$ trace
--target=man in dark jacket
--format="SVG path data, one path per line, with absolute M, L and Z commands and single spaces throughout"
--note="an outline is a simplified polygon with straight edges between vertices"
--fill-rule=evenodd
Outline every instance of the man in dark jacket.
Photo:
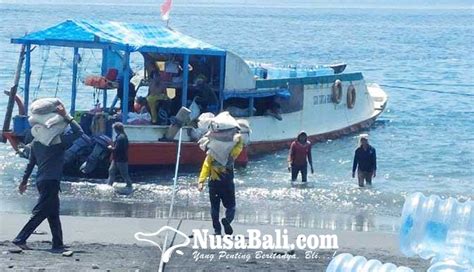
M 136 94 L 137 94 L 135 86 L 133 83 L 129 82 L 128 102 L 127 104 L 128 106 L 128 112 L 133 112 L 134 110 L 134 105 Z M 123 81 L 121 80 L 120 79 L 119 84 L 117 90 L 117 97 L 120 101 L 120 109 L 122 106 L 124 94 L 123 89 Z
M 368 135 L 360 135 L 360 146 L 356 149 L 354 157 L 352 173 L 352 176 L 354 179 L 356 168 L 358 173 L 358 182 L 360 187 L 364 187 L 364 180 L 368 186 L 372 186 L 372 178 L 376 178 L 376 170 L 377 166 L 376 161 L 376 151 L 368 142 Z
M 29 178 L 36 164 L 38 167 L 36 178 L 36 185 L 39 192 L 40 196 L 36 205 L 33 209 L 31 218 L 13 241 L 14 244 L 23 249 L 30 249 L 26 244 L 26 240 L 43 221 L 47 218 L 52 234 L 52 250 L 63 250 L 64 248 L 61 223 L 59 215 L 60 203 L 59 198 L 60 184 L 60 180 L 62 176 L 65 150 L 78 138 L 84 133 L 77 122 L 73 120 L 71 116 L 67 115 L 63 105 L 57 106 L 57 113 L 62 116 L 72 129 L 72 134 L 66 134 L 60 135 L 60 143 L 46 146 L 38 141 L 33 140 L 28 164 L 23 177 L 22 181 L 19 186 L 19 190 L 21 194 L 25 192 Z
M 112 150 L 112 161 L 109 170 L 108 184 L 112 186 L 115 181 L 117 172 L 119 172 L 120 176 L 126 181 L 128 188 L 132 188 L 132 182 L 128 170 L 128 138 L 124 130 L 123 124 L 117 121 L 113 126 L 113 127 L 117 135 L 113 146 L 109 146 L 109 149 Z

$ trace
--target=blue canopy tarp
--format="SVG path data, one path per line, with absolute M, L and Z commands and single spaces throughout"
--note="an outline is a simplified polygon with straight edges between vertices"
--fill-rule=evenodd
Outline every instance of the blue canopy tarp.
M 147 52 L 180 53 L 196 54 L 225 55 L 225 50 L 219 48 L 204 42 L 185 35 L 165 27 L 145 25 L 141 24 L 108 21 L 74 20 L 69 20 L 52 27 L 28 34 L 22 38 L 12 39 L 12 43 L 78 47 L 102 48 L 107 44 L 121 50 Z

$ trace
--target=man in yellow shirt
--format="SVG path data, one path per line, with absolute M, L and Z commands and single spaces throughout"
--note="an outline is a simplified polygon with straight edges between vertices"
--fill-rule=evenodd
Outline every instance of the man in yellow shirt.
M 234 180 L 234 162 L 243 149 L 243 140 L 239 136 L 239 140 L 231 150 L 227 164 L 223 165 L 218 162 L 211 156 L 207 155 L 204 161 L 199 178 L 198 190 L 202 191 L 207 180 L 209 180 L 209 192 L 211 207 L 211 214 L 213 225 L 215 235 L 221 235 L 221 221 L 224 228 L 225 234 L 230 235 L 234 232 L 230 224 L 234 218 L 235 214 L 235 188 L 233 178 Z M 226 209 L 225 216 L 219 223 L 220 201 Z

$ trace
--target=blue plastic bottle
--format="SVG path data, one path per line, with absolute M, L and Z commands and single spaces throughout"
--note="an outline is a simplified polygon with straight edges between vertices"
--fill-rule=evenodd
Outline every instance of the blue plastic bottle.
M 462 265 L 472 266 L 474 262 L 474 206 L 472 201 L 467 201 L 462 203 L 453 198 L 443 200 L 434 195 L 426 197 L 421 193 L 415 193 L 407 197 L 403 208 L 401 225 L 400 230 L 400 247 L 402 252 L 408 256 L 413 256 L 417 255 L 424 259 L 428 259 L 434 257 L 438 259 L 449 260 L 453 260 Z
M 373 259 L 369 260 L 362 256 L 354 256 L 348 253 L 343 253 L 336 256 L 329 264 L 325 272 L 390 272 L 413 272 L 413 270 L 407 267 L 402 266 L 398 267 L 391 263 L 387 263 L 383 264 L 378 260 Z

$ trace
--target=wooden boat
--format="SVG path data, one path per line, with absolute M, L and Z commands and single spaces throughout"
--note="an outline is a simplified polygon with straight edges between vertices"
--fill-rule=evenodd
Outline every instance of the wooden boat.
M 182 34 L 169 28 L 128 23 L 95 21 L 77 21 L 69 20 L 52 27 L 28 34 L 23 37 L 12 39 L 12 43 L 21 44 L 25 50 L 19 58 L 25 60 L 24 97 L 17 97 L 13 87 L 10 93 L 10 101 L 2 133 L 2 141 L 8 140 L 16 151 L 25 142 L 28 129 L 27 121 L 30 87 L 32 46 L 54 46 L 71 48 L 73 53 L 70 112 L 78 118 L 93 113 L 75 110 L 78 85 L 78 67 L 80 60 L 79 47 L 100 51 L 102 55 L 102 76 L 106 78 L 113 71 L 117 79 L 114 85 L 122 89 L 121 105 L 116 108 L 117 96 L 109 106 L 107 97 L 116 92 L 112 89 L 104 90 L 100 111 L 107 112 L 116 109 L 121 113 L 121 118 L 129 138 L 129 163 L 135 166 L 170 165 L 175 164 L 177 155 L 177 136 L 164 141 L 172 126 L 167 118 L 160 124 L 130 124 L 129 119 L 129 83 L 127 79 L 132 78 L 130 63 L 131 55 L 143 56 L 143 71 L 135 87 L 147 89 L 154 70 L 160 72 L 160 78 L 169 94 L 166 115 L 175 116 L 181 107 L 189 107 L 196 96 L 193 83 L 204 75 L 218 100 L 217 106 L 207 108 L 215 112 L 227 110 L 237 118 L 248 120 L 251 130 L 247 146 L 237 162 L 245 165 L 252 156 L 287 148 L 299 131 L 305 130 L 313 142 L 335 138 L 369 127 L 384 110 L 388 99 L 386 93 L 376 84 L 368 85 L 360 72 L 344 73 L 345 64 L 314 67 L 274 67 L 270 65 L 249 63 L 233 53 Z M 205 155 L 193 138 L 193 127 L 185 123 L 183 133 L 180 164 L 200 165 Z M 14 100 L 18 104 L 20 111 L 13 119 L 13 128 L 9 129 Z M 113 120 L 106 124 L 109 129 Z M 104 132 L 110 136 L 111 129 Z M 84 123 L 86 131 L 89 124 Z

